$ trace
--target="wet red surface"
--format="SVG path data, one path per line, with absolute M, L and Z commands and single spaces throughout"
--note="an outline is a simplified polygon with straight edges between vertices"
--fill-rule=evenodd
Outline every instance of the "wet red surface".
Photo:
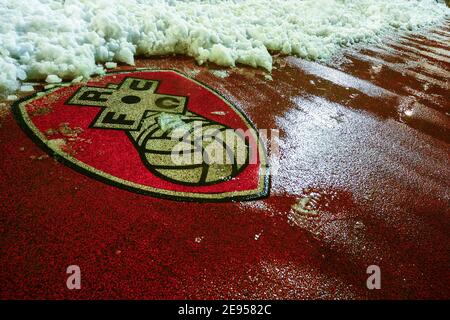
M 356 52 L 349 51 L 339 62 L 325 66 L 295 58 L 277 57 L 271 82 L 261 70 L 242 68 L 229 70 L 226 77 L 217 77 L 208 66 L 196 66 L 190 58 L 176 57 L 139 60 L 138 67 L 172 68 L 185 73 L 219 91 L 247 114 L 257 128 L 279 129 L 280 167 L 271 179 L 270 197 L 259 201 L 218 203 L 181 203 L 128 192 L 102 183 L 74 171 L 49 157 L 28 138 L 5 107 L 1 113 L 0 144 L 0 197 L 1 257 L 0 286 L 1 298 L 150 298 L 285 298 L 358 299 L 449 298 L 450 216 L 449 115 L 450 27 L 444 26 L 426 35 L 409 36 Z M 82 289 L 71 291 L 66 288 L 66 267 L 79 264 L 82 274 Z M 366 268 L 370 265 L 380 265 L 382 286 L 380 290 L 368 290 Z

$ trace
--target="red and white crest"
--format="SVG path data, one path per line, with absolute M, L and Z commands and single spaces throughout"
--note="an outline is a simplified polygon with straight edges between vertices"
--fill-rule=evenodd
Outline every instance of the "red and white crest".
M 173 70 L 138 70 L 110 74 L 86 83 L 52 89 L 18 102 L 15 107 L 16 117 L 28 133 L 49 152 L 74 169 L 106 183 L 140 193 L 177 200 L 208 201 L 249 200 L 266 196 L 268 192 L 268 174 L 266 155 L 263 145 L 255 129 L 245 115 L 218 93 L 201 83 Z

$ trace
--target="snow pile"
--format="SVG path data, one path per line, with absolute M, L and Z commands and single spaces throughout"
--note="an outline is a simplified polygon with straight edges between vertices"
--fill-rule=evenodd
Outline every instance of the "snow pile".
M 0 92 L 17 89 L 23 80 L 41 80 L 52 74 L 66 80 L 82 76 L 86 78 L 94 74 L 101 74 L 104 70 L 100 63 L 111 61 L 133 64 L 135 55 L 155 55 L 177 53 L 191 55 L 199 64 L 209 61 L 225 66 L 233 66 L 238 63 L 271 70 L 272 59 L 268 51 L 277 51 L 314 60 L 328 58 L 342 47 L 355 43 L 376 40 L 384 32 L 397 29 L 408 30 L 440 21 L 450 12 L 442 1 L 430 0 L 221 0 L 164 0 L 0 0 Z

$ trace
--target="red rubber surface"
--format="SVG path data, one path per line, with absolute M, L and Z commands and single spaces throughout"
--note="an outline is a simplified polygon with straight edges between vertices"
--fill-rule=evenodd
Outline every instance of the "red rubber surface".
M 280 129 L 280 170 L 272 179 L 270 195 L 267 199 L 240 203 L 182 203 L 136 194 L 107 185 L 78 173 L 48 157 L 21 130 L 8 109 L 2 108 L 0 135 L 0 207 L 1 249 L 0 298 L 102 299 L 217 298 L 362 299 L 449 298 L 450 226 L 449 111 L 450 27 L 442 26 L 426 37 L 418 35 L 354 54 L 348 54 L 342 63 L 327 67 L 293 58 L 276 58 L 272 81 L 265 79 L 263 71 L 244 68 L 231 70 L 226 78 L 215 77 L 206 66 L 197 67 L 190 58 L 175 57 L 138 60 L 138 67 L 173 68 L 186 73 L 198 71 L 193 77 L 222 93 L 246 113 L 258 128 Z M 74 264 L 79 265 L 82 273 L 82 289 L 71 291 L 66 288 L 66 267 Z M 366 290 L 367 265 L 380 265 L 382 276 L 382 290 Z M 297 200 L 312 196 L 317 216 L 303 216 L 291 208 Z

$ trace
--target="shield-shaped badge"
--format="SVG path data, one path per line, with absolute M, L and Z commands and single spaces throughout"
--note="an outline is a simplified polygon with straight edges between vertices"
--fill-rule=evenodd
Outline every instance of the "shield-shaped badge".
M 249 119 L 235 106 L 209 87 L 174 70 L 141 70 L 112 73 L 86 83 L 54 88 L 18 102 L 15 106 L 16 117 L 25 129 L 43 148 L 74 169 L 106 183 L 132 191 L 175 200 L 210 201 L 249 200 L 266 196 L 268 192 L 268 172 L 266 154 L 263 143 Z

